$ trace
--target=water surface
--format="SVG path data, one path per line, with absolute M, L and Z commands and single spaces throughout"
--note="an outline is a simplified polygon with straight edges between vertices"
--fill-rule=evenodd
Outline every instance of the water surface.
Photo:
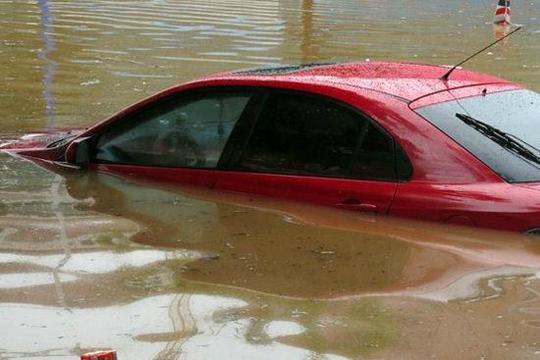
M 1 32 L 0 55 L 0 107 L 4 116 L 0 131 L 16 131 L 54 126 L 61 127 L 86 126 L 149 94 L 168 86 L 209 73 L 270 64 L 335 61 L 398 60 L 440 64 L 454 64 L 495 39 L 491 20 L 495 5 L 486 0 L 455 2 L 437 0 L 429 2 L 406 1 L 399 5 L 390 0 L 374 1 L 238 1 L 234 0 L 202 1 L 106 1 L 0 0 L 0 28 Z M 522 83 L 536 90 L 540 89 L 540 46 L 537 38 L 540 33 L 540 6 L 531 1 L 515 1 L 513 22 L 524 25 L 524 30 L 516 35 L 504 46 L 497 46 L 467 64 L 468 68 L 491 73 Z
M 358 214 L 319 207 L 194 188 L 181 188 L 123 179 L 104 174 L 74 172 L 57 175 L 32 163 L 3 154 L 0 192 L 3 199 L 0 220 L 0 328 L 11 330 L 1 337 L 0 355 L 9 358 L 69 358 L 94 349 L 115 348 L 122 358 L 168 359 L 177 358 L 272 358 L 452 358 L 457 347 L 466 358 L 536 358 L 540 349 L 537 338 L 540 327 L 540 242 L 518 234 L 455 228 Z M 24 179 L 14 173 L 33 174 Z
M 376 217 L 268 199 L 122 179 L 103 174 L 69 172 L 59 174 L 5 154 L 0 154 L 0 330 L 0 358 L 71 359 L 93 349 L 117 348 L 120 359 L 209 359 L 213 358 L 362 359 L 400 358 L 537 359 L 540 355 L 540 242 L 515 234 L 456 228 Z M 207 73 L 255 66 L 316 61 L 399 60 L 451 65 L 494 39 L 491 1 L 403 1 L 309 1 L 105 1 L 0 0 L 0 103 L 2 136 L 42 128 L 84 127 L 157 90 Z M 523 32 L 470 62 L 466 67 L 503 76 L 540 91 L 539 59 L 540 9 L 534 2 L 514 2 L 514 22 L 525 25 Z

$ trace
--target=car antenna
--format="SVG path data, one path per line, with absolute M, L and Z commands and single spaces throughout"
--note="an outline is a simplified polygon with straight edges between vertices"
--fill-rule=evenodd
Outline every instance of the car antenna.
M 508 37 L 512 35 L 516 32 L 522 29 L 521 25 L 515 29 L 503 37 L 502 37 L 489 45 L 478 51 L 464 60 L 454 66 L 446 73 L 441 77 L 439 78 L 442 80 L 447 81 L 454 70 L 458 69 L 457 68 L 478 55 Z

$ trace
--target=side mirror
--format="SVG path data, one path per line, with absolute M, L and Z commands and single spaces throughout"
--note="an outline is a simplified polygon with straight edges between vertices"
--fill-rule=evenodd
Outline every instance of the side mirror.
M 89 163 L 91 158 L 91 143 L 92 137 L 82 137 L 74 140 L 70 143 L 66 150 L 65 155 L 65 159 L 66 163 L 73 166 L 78 168 L 82 168 L 86 167 Z

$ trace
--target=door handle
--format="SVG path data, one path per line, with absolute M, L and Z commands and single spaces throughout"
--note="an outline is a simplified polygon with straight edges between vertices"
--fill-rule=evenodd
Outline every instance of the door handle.
M 376 205 L 368 203 L 364 203 L 357 199 L 353 198 L 349 198 L 340 203 L 336 204 L 336 207 L 342 209 L 358 211 L 369 212 L 377 212 L 378 207 Z

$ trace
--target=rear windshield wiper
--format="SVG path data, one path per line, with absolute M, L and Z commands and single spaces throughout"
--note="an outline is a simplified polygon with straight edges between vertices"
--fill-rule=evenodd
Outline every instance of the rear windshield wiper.
M 540 157 L 524 146 L 523 143 L 526 143 L 514 135 L 505 132 L 490 125 L 465 114 L 460 113 L 456 113 L 457 118 L 486 136 L 493 141 L 502 147 L 528 160 L 540 165 Z

